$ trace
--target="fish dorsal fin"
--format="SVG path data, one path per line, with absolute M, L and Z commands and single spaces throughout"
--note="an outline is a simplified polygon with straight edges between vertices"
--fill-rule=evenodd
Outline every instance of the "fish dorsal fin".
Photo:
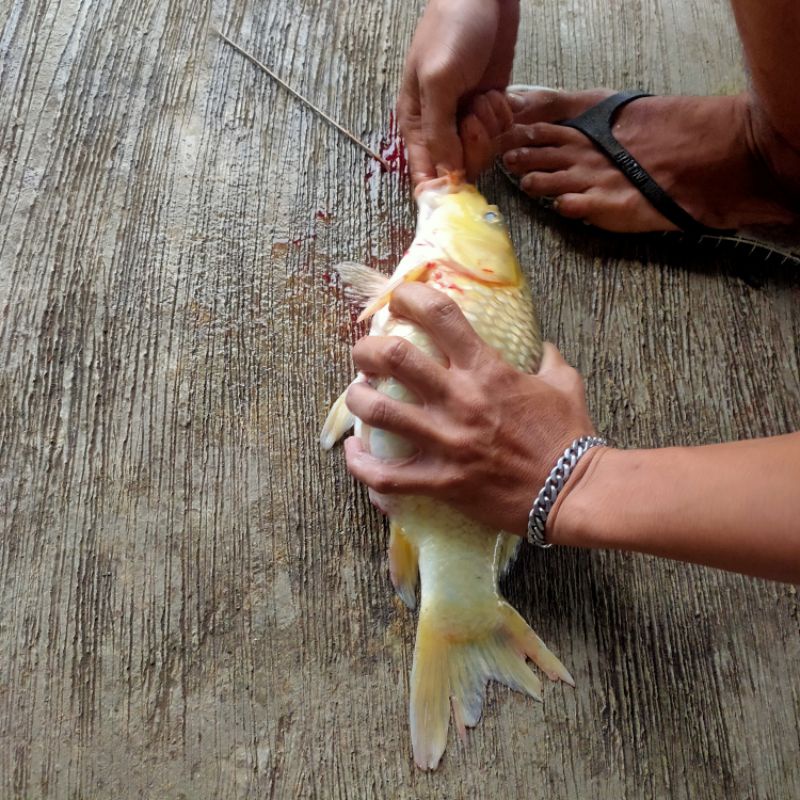
M 343 262 L 335 267 L 345 286 L 345 295 L 365 306 L 358 318 L 359 322 L 367 319 L 388 303 L 394 290 L 404 282 L 417 280 L 426 275 L 429 268 L 429 262 L 424 262 L 400 273 L 396 271 L 391 279 L 371 267 L 353 262 Z

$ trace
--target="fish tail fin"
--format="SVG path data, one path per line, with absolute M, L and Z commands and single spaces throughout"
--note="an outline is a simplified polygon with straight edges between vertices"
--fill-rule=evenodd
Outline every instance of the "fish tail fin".
M 320 436 L 320 444 L 323 449 L 328 450 L 354 425 L 355 419 L 354 415 L 348 409 L 345 402 L 346 390 L 336 400 L 330 410 L 324 423 Z
M 529 657 L 553 680 L 561 680 L 574 686 L 572 676 L 523 619 L 509 604 L 502 600 L 494 603 L 491 613 L 495 617 L 489 625 L 472 626 L 464 631 L 451 630 L 434 618 L 435 614 L 424 608 L 420 616 L 411 679 L 410 718 L 413 750 L 416 764 L 423 769 L 435 769 L 445 749 L 451 706 L 459 736 L 465 740 L 467 727 L 474 727 L 480 719 L 486 682 L 492 679 L 541 701 L 541 682 L 525 661 Z

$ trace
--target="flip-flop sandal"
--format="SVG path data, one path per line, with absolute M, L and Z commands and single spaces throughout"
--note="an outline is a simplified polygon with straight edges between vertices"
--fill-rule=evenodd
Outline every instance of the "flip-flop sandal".
M 684 236 L 702 242 L 730 245 L 741 248 L 747 248 L 768 258 L 774 254 L 783 260 L 800 264 L 800 234 L 795 226 L 755 226 L 734 230 L 712 228 L 698 222 L 672 199 L 612 134 L 613 119 L 617 111 L 634 100 L 653 95 L 640 91 L 623 91 L 610 96 L 574 118 L 556 124 L 574 128 L 588 137 L 615 165 L 659 212 L 679 228 L 677 232 L 663 232 L 669 236 Z M 523 93 L 539 90 L 554 91 L 547 87 L 528 85 L 511 85 L 506 92 Z M 520 179 L 508 170 L 499 157 L 496 162 L 504 175 L 521 190 Z M 552 208 L 555 198 L 545 197 L 538 199 L 541 205 Z

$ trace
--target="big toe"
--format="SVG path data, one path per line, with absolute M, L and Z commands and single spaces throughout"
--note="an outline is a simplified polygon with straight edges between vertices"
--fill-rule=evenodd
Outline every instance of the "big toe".
M 525 124 L 537 122 L 559 122 L 579 115 L 611 94 L 611 90 L 600 89 L 576 92 L 569 92 L 542 87 L 532 87 L 526 91 L 524 86 L 516 85 L 507 89 L 507 96 L 514 115 L 514 122 Z

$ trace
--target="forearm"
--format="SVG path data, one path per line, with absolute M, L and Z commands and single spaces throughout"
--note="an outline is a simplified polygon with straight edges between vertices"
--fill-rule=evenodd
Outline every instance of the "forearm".
M 800 433 L 785 436 L 699 447 L 646 450 L 598 450 L 559 499 L 548 526 L 548 537 L 553 543 L 573 546 L 630 550 L 727 569 L 746 574 L 791 582 L 800 582 Z

